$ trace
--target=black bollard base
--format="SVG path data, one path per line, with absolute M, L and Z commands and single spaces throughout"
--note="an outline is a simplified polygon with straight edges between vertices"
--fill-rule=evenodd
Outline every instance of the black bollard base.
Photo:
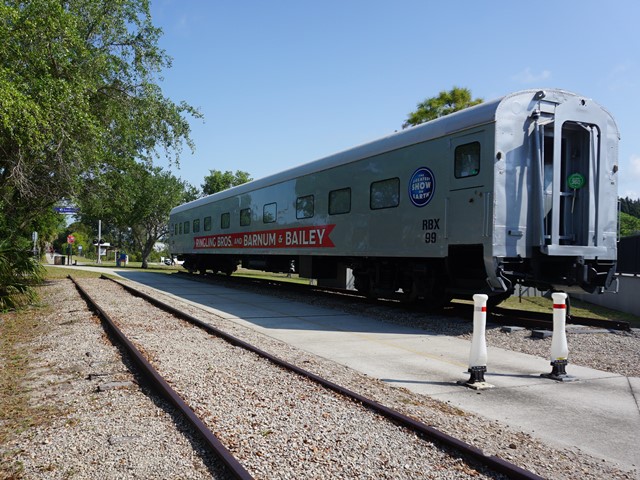
M 468 371 L 470 373 L 470 377 L 468 381 L 458 381 L 457 383 L 468 387 L 477 390 L 490 388 L 494 388 L 494 385 L 487 383 L 484 378 L 484 374 L 486 371 L 486 366 L 475 366 L 469 368 Z
M 567 382 L 577 381 L 578 379 L 575 377 L 571 376 L 566 373 L 566 366 L 569 362 L 565 359 L 563 360 L 555 360 L 550 363 L 552 367 L 552 372 L 547 374 L 541 374 L 540 377 L 548 378 L 556 381 Z

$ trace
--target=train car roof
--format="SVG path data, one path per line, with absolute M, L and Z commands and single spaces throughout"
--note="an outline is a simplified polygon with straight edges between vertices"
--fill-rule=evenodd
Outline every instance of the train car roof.
M 170 213 L 173 214 L 220 200 L 297 178 L 306 175 L 388 152 L 451 134 L 472 127 L 494 122 L 499 118 L 500 112 L 505 106 L 524 101 L 528 103 L 535 101 L 534 97 L 537 92 L 544 91 L 547 99 L 559 99 L 578 96 L 577 94 L 557 89 L 531 89 L 513 93 L 436 119 L 389 135 L 326 157 L 293 167 L 284 171 L 255 180 L 175 207 Z M 524 110 L 528 109 L 530 105 L 525 105 Z

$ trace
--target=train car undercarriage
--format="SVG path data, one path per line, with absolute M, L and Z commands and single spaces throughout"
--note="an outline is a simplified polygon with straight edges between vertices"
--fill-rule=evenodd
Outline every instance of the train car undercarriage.
M 296 273 L 305 278 L 316 279 L 320 285 L 354 289 L 370 298 L 387 298 L 410 302 L 420 302 L 432 309 L 439 309 L 445 306 L 454 298 L 469 299 L 476 293 L 486 293 L 489 297 L 489 304 L 496 305 L 513 294 L 516 285 L 536 288 L 543 291 L 554 291 L 558 290 L 593 293 L 596 289 L 608 289 L 614 280 L 615 262 L 607 261 L 586 261 L 581 258 L 555 258 L 542 255 L 533 259 L 505 258 L 497 260 L 497 275 L 504 280 L 505 290 L 492 289 L 488 286 L 481 245 L 452 246 L 446 258 L 432 258 L 327 257 L 274 255 L 250 256 L 218 255 L 184 255 L 179 258 L 184 261 L 183 267 L 193 273 L 211 272 L 232 275 L 238 267 L 275 273 Z M 352 273 L 352 283 L 348 280 L 347 267 Z

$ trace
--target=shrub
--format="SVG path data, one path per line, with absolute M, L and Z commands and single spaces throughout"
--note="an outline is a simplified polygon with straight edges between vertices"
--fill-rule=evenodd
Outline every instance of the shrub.
M 36 291 L 33 287 L 42 282 L 45 273 L 44 269 L 37 260 L 33 258 L 32 252 L 20 248 L 10 244 L 6 241 L 0 241 L 0 310 L 4 311 L 21 307 L 34 301 L 37 299 Z

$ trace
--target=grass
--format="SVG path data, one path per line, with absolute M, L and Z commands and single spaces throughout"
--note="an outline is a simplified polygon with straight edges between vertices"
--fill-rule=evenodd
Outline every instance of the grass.
M 38 323 L 38 316 L 35 311 L 37 307 L 0 315 L 0 356 L 2 360 L 3 367 L 0 371 L 0 426 L 0 444 L 5 444 L 10 432 L 20 432 L 31 424 L 28 403 L 28 395 L 21 386 L 21 380 L 29 372 L 29 352 L 20 346 L 27 344 L 41 332 L 41 327 Z
M 80 267 L 76 268 L 63 267 L 51 265 L 44 265 L 46 272 L 46 280 L 53 280 L 66 278 L 70 275 L 77 278 L 96 278 L 102 275 L 110 276 L 108 269 L 117 268 L 115 262 L 105 262 L 98 264 L 87 261 L 86 262 L 81 260 L 82 266 L 89 266 L 98 269 L 104 269 L 106 272 L 84 270 Z M 174 273 L 178 271 L 183 270 L 181 266 L 169 266 L 157 264 L 150 264 L 150 267 L 146 269 L 141 269 L 141 262 L 130 262 L 127 266 L 122 268 L 133 270 L 138 270 L 147 272 L 164 273 Z
M 37 337 L 44 333 L 47 326 L 40 321 L 42 317 L 52 310 L 49 306 L 36 305 L 13 312 L 0 314 L 0 381 L 0 478 L 7 479 L 21 478 L 21 465 L 12 461 L 12 452 L 3 448 L 13 436 L 18 435 L 28 429 L 47 423 L 55 413 L 49 408 L 36 407 L 30 404 L 30 393 L 22 382 L 29 374 L 31 369 L 32 351 L 26 347 Z
M 632 328 L 640 328 L 640 317 L 624 312 L 610 309 L 573 298 L 570 298 L 570 313 L 575 316 L 606 320 L 610 320 L 628 322 Z M 516 294 L 508 299 L 499 304 L 499 308 L 521 310 L 544 313 L 549 313 L 551 320 L 551 315 L 553 311 L 553 303 L 552 299 L 543 297 L 525 297 L 519 298 Z M 454 300 L 454 302 L 465 303 L 473 303 L 469 300 Z
M 70 275 L 77 278 L 96 278 L 100 277 L 103 273 L 91 271 L 78 269 L 71 270 L 67 268 L 56 267 L 47 265 L 45 267 L 46 271 L 45 280 L 58 280 L 67 278 Z
M 632 327 L 640 327 L 640 317 L 627 313 L 611 309 L 579 300 L 571 297 L 570 304 L 570 311 L 572 315 L 599 319 L 621 321 L 629 322 Z M 523 297 L 520 299 L 515 296 L 500 304 L 500 307 L 516 309 L 521 309 L 539 312 L 547 312 L 551 313 L 553 308 L 553 300 L 543 297 Z
M 290 278 L 287 273 L 273 273 L 251 270 L 241 268 L 232 275 L 235 276 L 256 279 L 271 280 L 275 280 L 299 284 L 304 284 L 308 285 L 310 283 L 310 279 L 299 277 L 299 274 L 292 274 Z

